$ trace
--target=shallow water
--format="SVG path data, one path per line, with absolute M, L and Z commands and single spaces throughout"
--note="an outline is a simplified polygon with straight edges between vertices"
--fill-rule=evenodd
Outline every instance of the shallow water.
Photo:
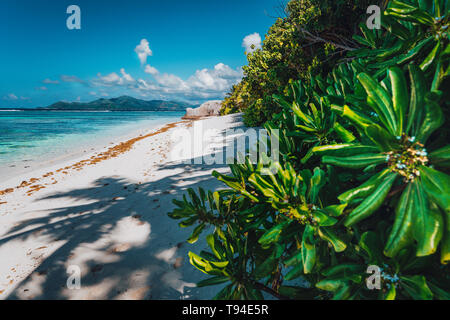
M 113 142 L 115 138 L 126 135 L 139 129 L 151 129 L 160 125 L 180 120 L 184 113 L 180 112 L 77 112 L 47 111 L 0 111 L 0 172 L 5 172 L 5 168 L 26 168 L 30 164 L 54 159 L 72 153 L 76 150 Z

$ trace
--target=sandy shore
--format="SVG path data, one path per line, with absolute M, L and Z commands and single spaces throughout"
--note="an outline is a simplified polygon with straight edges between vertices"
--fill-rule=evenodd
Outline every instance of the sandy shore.
M 182 121 L 159 128 L 147 133 L 68 161 L 62 165 L 44 168 L 4 181 L 0 181 L 0 299 L 210 299 L 218 288 L 196 288 L 194 284 L 206 276 L 192 267 L 186 259 L 188 251 L 198 252 L 205 248 L 204 240 L 192 245 L 185 242 L 192 229 L 179 229 L 177 222 L 167 217 L 166 213 L 173 209 L 172 199 L 181 197 L 188 187 L 214 189 L 224 186 L 210 175 L 213 170 L 228 172 L 227 165 L 186 164 L 172 160 L 171 153 L 175 143 L 172 138 L 174 130 L 185 129 L 192 133 L 194 127 L 191 121 Z M 215 128 L 218 132 L 207 139 L 213 140 L 223 136 L 225 129 L 243 127 L 239 114 L 222 117 L 199 120 L 205 130 Z M 79 267 L 81 272 L 81 289 L 67 289 L 70 266 Z M 204 149 L 203 154 L 210 152 Z

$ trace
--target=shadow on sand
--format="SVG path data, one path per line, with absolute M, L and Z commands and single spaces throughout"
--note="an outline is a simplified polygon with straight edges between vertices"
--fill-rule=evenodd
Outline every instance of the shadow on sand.
M 193 229 L 180 229 L 176 222 L 165 215 L 175 207 L 170 201 L 174 198 L 181 198 L 187 188 L 200 186 L 206 189 L 214 189 L 224 186 L 209 174 L 213 169 L 223 171 L 227 170 L 227 165 L 187 165 L 183 163 L 170 163 L 152 170 L 156 177 L 161 169 L 166 171 L 164 178 L 145 183 L 136 184 L 117 176 L 98 179 L 93 186 L 85 189 L 75 189 L 65 193 L 50 194 L 35 201 L 48 201 L 68 198 L 74 205 L 39 212 L 39 217 L 24 220 L 10 229 L 7 234 L 0 239 L 0 246 L 13 241 L 21 242 L 37 237 L 55 245 L 45 257 L 37 257 L 38 262 L 35 269 L 17 285 L 7 299 L 204 299 L 213 297 L 219 288 L 196 288 L 195 283 L 205 278 L 204 274 L 192 267 L 186 259 L 188 251 L 198 252 L 206 247 L 201 238 L 197 244 L 191 245 L 184 242 Z M 66 285 L 69 275 L 66 269 L 73 264 L 81 269 L 81 288 L 77 290 L 69 290 Z M 166 170 L 174 171 L 171 176 Z

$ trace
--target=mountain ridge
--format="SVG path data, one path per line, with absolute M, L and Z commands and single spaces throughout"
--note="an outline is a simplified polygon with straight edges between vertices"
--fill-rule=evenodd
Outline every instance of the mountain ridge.
M 121 97 L 106 99 L 102 98 L 89 102 L 68 102 L 60 101 L 45 107 L 37 108 L 40 110 L 57 110 L 102 111 L 186 111 L 187 108 L 193 107 L 194 106 L 187 103 L 181 102 L 158 100 L 150 100 L 148 101 L 135 98 L 128 96 L 119 96 Z

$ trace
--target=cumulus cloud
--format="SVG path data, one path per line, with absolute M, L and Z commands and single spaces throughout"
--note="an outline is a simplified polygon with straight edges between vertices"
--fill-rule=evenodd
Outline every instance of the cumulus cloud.
M 242 46 L 244 47 L 247 53 L 252 53 L 258 49 L 262 49 L 262 40 L 260 35 L 258 34 L 260 33 L 252 33 L 254 34 L 247 35 L 243 40 Z
M 196 89 L 223 92 L 229 89 L 233 85 L 240 81 L 243 76 L 242 71 L 234 70 L 228 66 L 222 63 L 218 63 L 212 70 L 207 69 L 197 70 L 194 75 L 189 78 L 188 80 L 190 87 Z
M 154 75 L 160 74 L 159 73 L 159 71 L 155 68 L 149 65 L 146 65 L 145 69 L 144 71 L 149 74 Z
M 120 70 L 121 76 L 114 72 L 104 76 L 103 77 L 101 73 L 97 73 L 98 79 L 93 80 L 93 84 L 95 85 L 112 86 L 120 86 L 125 85 L 129 86 L 135 83 L 136 82 L 135 80 L 130 74 L 126 73 L 125 69 L 121 68 Z
M 149 43 L 146 39 L 142 39 L 140 42 L 140 43 L 137 47 L 136 45 L 135 52 L 136 52 L 141 63 L 143 65 L 146 63 L 147 59 L 148 56 L 152 56 L 153 55 L 152 51 L 149 47 Z
M 143 97 L 150 97 L 160 99 L 177 99 L 195 102 L 208 99 L 219 99 L 223 98 L 233 85 L 237 84 L 242 79 L 243 75 L 242 68 L 233 69 L 223 63 L 218 63 L 211 69 L 206 68 L 195 71 L 193 75 L 185 79 L 173 74 L 161 72 L 158 69 L 147 63 L 147 58 L 152 55 L 147 39 L 142 39 L 140 43 L 135 49 L 141 63 L 144 68 L 144 72 L 152 76 L 152 79 L 145 79 L 139 78 L 135 80 L 130 74 L 127 74 L 124 68 L 120 69 L 120 74 L 115 72 L 104 75 L 98 73 L 97 78 L 90 81 L 91 86 L 101 88 L 98 90 L 106 90 L 111 93 L 124 92 L 131 90 Z M 258 34 L 259 39 L 259 43 L 261 39 Z
M 44 91 L 48 90 L 48 88 L 44 86 L 42 86 L 35 89 L 39 90 Z

